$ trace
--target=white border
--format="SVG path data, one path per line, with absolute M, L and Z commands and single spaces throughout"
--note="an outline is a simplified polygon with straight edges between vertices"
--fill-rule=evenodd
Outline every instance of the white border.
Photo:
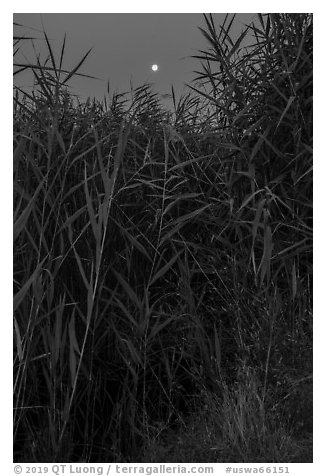
M 325 341 L 326 337 L 325 320 L 325 257 L 326 238 L 325 227 L 326 218 L 325 183 L 326 178 L 325 129 L 326 118 L 325 95 L 326 82 L 325 69 L 325 46 L 326 12 L 321 2 L 312 1 L 308 2 L 298 1 L 249 2 L 229 1 L 225 4 L 214 1 L 208 1 L 196 3 L 168 1 L 162 2 L 114 2 L 110 1 L 96 2 L 67 2 L 59 1 L 47 3 L 40 1 L 29 3 L 25 1 L 17 1 L 13 4 L 7 2 L 2 6 L 1 38 L 0 46 L 1 50 L 1 121 L 2 143 L 1 153 L 2 169 L 2 181 L 0 189 L 1 217 L 1 281 L 0 285 L 2 304 L 0 313 L 2 336 L 0 360 L 2 386 L 0 394 L 2 415 L 1 422 L 0 468 L 4 470 L 3 474 L 12 474 L 12 302 L 12 21 L 14 12 L 45 13 L 93 13 L 97 12 L 120 13 L 141 13 L 145 12 L 158 13 L 198 13 L 205 12 L 220 13 L 215 10 L 227 7 L 228 12 L 248 13 L 255 12 L 314 12 L 314 18 L 314 177 L 314 215 L 315 219 L 314 234 L 314 359 L 315 364 L 314 393 L 315 430 L 314 435 L 314 464 L 290 465 L 291 474 L 324 474 L 326 465 L 324 428 L 326 424 L 325 413 L 325 383 L 326 379 L 325 364 Z

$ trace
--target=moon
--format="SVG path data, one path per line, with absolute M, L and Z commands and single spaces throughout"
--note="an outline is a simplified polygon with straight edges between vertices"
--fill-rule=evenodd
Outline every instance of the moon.
M 153 64 L 151 67 L 152 71 L 154 72 L 158 71 L 158 65 L 157 64 Z

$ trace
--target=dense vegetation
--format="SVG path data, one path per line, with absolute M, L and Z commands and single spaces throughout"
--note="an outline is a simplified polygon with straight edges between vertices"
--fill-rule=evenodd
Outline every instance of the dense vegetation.
M 15 87 L 14 103 L 14 461 L 235 462 L 312 462 L 312 16 L 308 14 L 263 14 L 234 41 L 228 36 L 234 18 L 226 17 L 223 26 L 216 28 L 211 15 L 204 15 L 207 50 L 197 53 L 201 68 L 187 94 L 178 99 L 172 89 L 173 112 L 165 110 L 149 84 L 134 89 L 131 103 L 122 92 L 103 101 L 76 102 L 66 84 L 72 76 L 78 74 L 87 55 L 69 72 L 62 70 L 65 41 L 58 61 L 44 32 L 50 56 L 45 63 L 16 65 L 15 74 L 30 68 L 36 83 L 32 94 Z M 252 44 L 242 49 L 243 38 L 252 34 Z M 24 39 L 15 38 L 15 54 Z

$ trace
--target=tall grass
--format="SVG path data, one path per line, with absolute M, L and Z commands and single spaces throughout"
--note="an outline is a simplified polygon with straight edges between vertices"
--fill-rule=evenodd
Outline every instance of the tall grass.
M 62 69 L 65 40 L 58 61 L 44 32 L 50 58 L 43 64 L 16 64 L 16 71 L 27 68 L 34 74 L 36 85 L 31 94 L 15 87 L 14 104 L 14 461 L 158 461 L 167 458 L 177 461 L 295 461 L 311 459 L 312 287 L 312 19 L 310 14 L 264 14 L 234 41 L 229 35 L 234 18 L 226 16 L 224 24 L 217 30 L 211 15 L 205 15 L 206 29 L 201 29 L 210 47 L 198 55 L 202 68 L 188 94 L 178 99 L 172 87 L 173 112 L 165 110 L 148 84 L 134 88 L 130 105 L 122 92 L 98 102 L 75 103 L 66 84 L 79 71 L 89 53 L 69 72 Z M 255 43 L 242 49 L 241 42 L 251 32 Z M 188 434 L 186 446 L 170 445 L 177 434 L 182 442 Z M 208 446 L 199 451 L 197 442 L 206 440 Z

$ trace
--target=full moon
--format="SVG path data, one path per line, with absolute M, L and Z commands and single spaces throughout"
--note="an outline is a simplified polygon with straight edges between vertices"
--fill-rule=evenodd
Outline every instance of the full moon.
M 153 64 L 151 67 L 152 71 L 156 72 L 158 69 L 158 65 L 157 64 Z

